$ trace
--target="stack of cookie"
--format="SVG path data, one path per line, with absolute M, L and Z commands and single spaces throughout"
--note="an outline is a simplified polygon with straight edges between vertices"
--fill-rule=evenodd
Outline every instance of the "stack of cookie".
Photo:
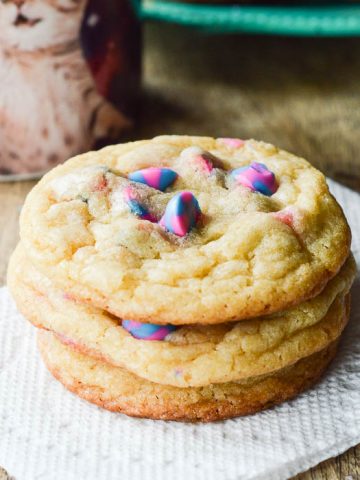
M 78 156 L 49 172 L 29 194 L 21 215 L 21 240 L 10 261 L 8 283 L 20 311 L 38 328 L 39 347 L 47 367 L 67 388 L 82 397 L 108 409 L 136 416 L 164 419 L 208 421 L 252 413 L 290 398 L 312 385 L 320 377 L 335 354 L 338 341 L 349 317 L 349 292 L 355 273 L 355 264 L 350 252 L 350 231 L 341 209 L 329 192 L 324 176 L 304 160 L 265 143 L 226 138 L 163 136 L 154 139 L 115 146 Z

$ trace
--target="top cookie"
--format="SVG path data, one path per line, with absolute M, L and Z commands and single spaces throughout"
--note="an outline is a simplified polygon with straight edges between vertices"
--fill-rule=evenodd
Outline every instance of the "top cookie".
M 47 174 L 28 196 L 21 215 L 20 228 L 22 241 L 32 262 L 61 288 L 80 300 L 89 302 L 122 318 L 157 324 L 210 324 L 239 320 L 282 310 L 316 295 L 337 272 L 349 254 L 350 231 L 341 209 L 329 192 L 324 176 L 304 160 L 270 145 L 252 140 L 218 139 L 203 137 L 163 136 L 149 140 L 114 146 L 75 157 Z M 158 170 L 138 171 L 152 167 Z

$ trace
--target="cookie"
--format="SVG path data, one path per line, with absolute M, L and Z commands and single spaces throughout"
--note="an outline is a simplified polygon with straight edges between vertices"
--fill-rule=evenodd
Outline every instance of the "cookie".
M 234 323 L 201 326 L 195 325 L 181 327 L 168 331 L 163 341 L 150 341 L 136 338 L 123 328 L 121 320 L 89 305 L 79 303 L 57 288 L 28 261 L 23 246 L 19 245 L 12 257 L 9 268 L 8 283 L 20 311 L 36 326 L 53 331 L 64 342 L 70 344 L 79 351 L 116 366 L 120 366 L 142 378 L 157 383 L 182 387 L 206 386 L 215 383 L 231 382 L 258 375 L 268 374 L 294 363 L 300 359 L 322 349 L 340 335 L 347 321 L 346 299 L 355 274 L 355 263 L 352 255 L 339 272 L 318 296 L 288 310 L 265 317 Z
M 21 216 L 21 238 L 30 260 L 61 289 L 77 299 L 103 309 L 121 318 L 144 323 L 181 325 L 190 324 L 214 324 L 240 320 L 283 310 L 315 296 L 339 270 L 349 254 L 350 231 L 341 209 L 329 192 L 324 176 L 304 160 L 266 143 L 233 139 L 215 139 L 204 137 L 164 136 L 148 140 L 110 147 L 73 158 L 46 175 L 27 197 Z M 165 188 L 157 188 L 140 171 L 151 168 L 175 171 Z
M 167 420 L 198 421 L 207 422 L 254 413 L 290 399 L 311 386 L 319 379 L 336 353 L 337 341 L 333 342 L 321 351 L 303 359 L 294 364 L 275 373 L 264 376 L 254 377 L 242 382 L 234 383 L 216 384 L 205 387 L 180 388 L 156 384 L 140 378 L 119 367 L 114 367 L 77 352 L 64 345 L 49 332 L 39 332 L 38 343 L 44 362 L 52 374 L 67 388 L 77 395 L 108 410 L 124 413 L 131 416 Z

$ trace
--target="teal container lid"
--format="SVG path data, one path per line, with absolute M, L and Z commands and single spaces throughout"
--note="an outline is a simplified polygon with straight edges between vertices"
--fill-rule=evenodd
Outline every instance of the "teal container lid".
M 360 6 L 354 2 L 332 3 L 319 2 L 312 4 L 291 6 L 285 5 L 280 6 L 262 5 L 216 5 L 174 2 L 170 0 L 143 0 L 141 7 L 142 18 L 169 22 L 196 27 L 215 33 L 235 33 L 242 32 L 264 34 L 272 34 L 302 36 L 360 36 Z

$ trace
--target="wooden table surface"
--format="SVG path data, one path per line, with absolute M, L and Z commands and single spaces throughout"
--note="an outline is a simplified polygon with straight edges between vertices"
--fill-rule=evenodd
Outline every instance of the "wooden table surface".
M 134 138 L 150 137 L 161 133 L 198 134 L 247 138 L 252 137 L 269 141 L 305 157 L 331 177 L 360 192 L 360 39 L 307 39 L 243 36 L 208 36 L 188 29 L 166 25 L 150 24 L 145 29 L 144 92 L 139 125 Z M 34 182 L 0 184 L 0 281 L 4 282 L 8 258 L 17 241 L 19 212 L 25 196 Z M 335 458 L 327 461 L 307 472 L 296 477 L 297 480 L 360 480 L 360 445 Z M 7 477 L 0 469 L 0 480 Z

